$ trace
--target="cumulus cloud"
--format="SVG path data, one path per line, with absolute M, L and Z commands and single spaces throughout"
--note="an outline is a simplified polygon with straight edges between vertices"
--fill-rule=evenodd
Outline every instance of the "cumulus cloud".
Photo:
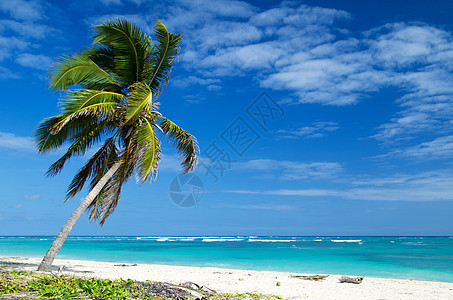
M 38 54 L 38 55 L 27 53 L 22 53 L 17 56 L 16 61 L 19 64 L 23 66 L 28 67 L 34 68 L 42 70 L 47 70 L 51 64 L 53 60 L 49 57 L 44 55 Z
M 101 3 L 107 6 L 112 5 L 121 5 L 122 3 L 122 1 L 120 0 L 100 0 Z
M 270 195 L 285 196 L 312 197 L 332 197 L 341 199 L 360 200 L 391 201 L 453 201 L 453 183 L 451 179 L 453 175 L 450 171 L 442 171 L 440 172 L 425 172 L 413 175 L 404 174 L 385 178 L 369 179 L 363 179 L 352 181 L 351 186 L 343 189 L 290 189 L 268 190 L 230 190 L 224 192 L 244 194 Z
M 21 76 L 17 74 L 10 70 L 10 69 L 0 66 L 0 80 L 3 79 L 19 79 L 20 77 Z
M 324 179 L 337 177 L 343 170 L 341 164 L 334 162 L 315 162 L 305 163 L 294 161 L 267 159 L 257 159 L 244 162 L 235 162 L 232 166 L 232 170 L 251 171 L 257 171 L 268 176 L 275 176 L 281 179 L 288 180 L 311 179 Z
M 295 210 L 298 208 L 297 207 L 293 205 L 281 204 L 271 203 L 249 204 L 238 204 L 224 203 L 220 203 L 215 207 L 220 208 L 230 208 L 235 209 L 254 210 L 258 210 L 279 211 L 286 211 Z
M 16 19 L 34 21 L 42 18 L 43 10 L 40 4 L 36 1 L 12 0 L 0 0 L 0 10 L 1 10 L 10 14 L 10 16 Z
M 199 85 L 203 85 L 207 86 L 212 85 L 218 83 L 220 83 L 220 79 L 212 78 L 202 78 L 194 76 L 190 75 L 192 76 L 176 77 L 171 81 L 171 84 L 181 88 L 184 88 L 192 86 L 197 84 Z
M 417 159 L 427 160 L 428 159 L 442 159 L 449 158 L 453 157 L 453 138 L 452 134 L 447 136 L 439 137 L 434 139 L 430 141 L 424 142 L 417 145 L 411 146 L 401 149 L 396 149 L 385 155 L 383 157 L 399 156 Z M 380 156 L 376 157 L 379 158 Z
M 35 147 L 33 139 L 30 137 L 21 137 L 14 135 L 16 134 L 10 133 L 0 132 L 0 148 L 3 148 L 19 150 L 25 150 L 34 151 Z
M 46 20 L 45 16 L 47 5 L 43 5 L 41 1 L 9 0 L 0 0 L 0 12 L 6 13 L 9 17 L 3 17 L 0 21 L 0 62 L 6 62 L 0 68 L 3 74 L 0 74 L 0 79 L 9 79 L 20 78 L 20 68 L 16 68 L 14 72 L 8 71 L 13 68 L 9 64 L 14 63 L 20 66 L 30 67 L 43 70 L 48 68 L 52 60 L 47 56 L 41 53 L 37 54 L 31 52 L 42 50 L 41 45 L 39 41 L 59 31 L 45 24 Z M 47 49 L 52 48 L 48 46 Z
M 138 24 L 151 34 L 156 12 L 165 17 L 163 21 L 171 32 L 183 32 L 183 50 L 180 57 L 182 65 L 192 75 L 186 80 L 176 79 L 174 85 L 183 88 L 192 85 L 199 85 L 209 92 L 221 89 L 221 79 L 228 78 L 252 77 L 260 87 L 288 92 L 286 103 L 308 103 L 339 106 L 354 105 L 387 88 L 391 88 L 397 91 L 389 101 L 395 101 L 399 110 L 377 129 L 371 137 L 385 143 L 401 142 L 433 133 L 446 136 L 453 134 L 453 84 L 453 35 L 445 29 L 421 22 L 394 22 L 370 28 L 364 31 L 352 31 L 350 23 L 354 16 L 343 10 L 311 6 L 288 1 L 267 9 L 261 9 L 244 1 L 206 0 L 179 0 L 167 5 L 143 3 L 146 8 L 153 12 L 125 16 Z M 319 130 L 312 138 L 324 134 Z M 299 132 L 304 136 L 304 131 L 313 129 L 305 128 Z M 298 135 L 294 130 L 287 135 Z
M 452 101 L 453 97 L 453 35 L 448 31 L 421 22 L 390 23 L 361 32 L 352 32 L 344 28 L 353 17 L 346 11 L 285 2 L 278 6 L 263 11 L 241 1 L 228 2 L 219 0 L 214 4 L 202 5 L 204 0 L 195 2 L 181 1 L 176 5 L 168 7 L 168 16 L 165 21 L 172 30 L 184 32 L 184 49 L 181 58 L 184 67 L 198 78 L 207 80 L 247 76 L 253 71 L 254 77 L 262 87 L 271 89 L 289 91 L 295 103 L 317 103 L 325 105 L 351 105 L 368 98 L 371 94 L 389 87 L 397 88 L 402 97 L 393 99 L 401 109 L 389 121 L 378 128 L 373 138 L 385 142 L 409 138 L 417 134 L 435 130 L 451 133 L 453 125 L 449 120 L 453 117 Z M 203 84 L 200 79 L 196 84 Z
M 308 126 L 303 126 L 295 129 L 289 130 L 279 130 L 276 132 L 280 137 L 285 138 L 317 138 L 324 137 L 327 133 L 335 131 L 339 129 L 338 123 L 334 122 L 315 122 Z
M 25 41 L 19 39 L 15 37 L 8 37 L 0 36 L 0 61 L 10 57 L 14 51 L 26 49 L 29 45 L 29 43 Z
M 34 194 L 32 195 L 28 195 L 24 196 L 25 199 L 33 201 L 36 200 L 40 199 L 42 197 L 38 194 Z
M 161 162 L 159 164 L 159 171 L 169 172 L 176 173 L 180 173 L 184 170 L 181 166 L 181 162 L 182 162 L 181 158 L 177 155 L 170 155 L 162 154 Z
M 42 24 L 33 23 L 29 22 L 21 22 L 13 20 L 0 20 L 0 32 L 8 29 L 21 36 L 34 38 L 41 39 L 45 37 L 45 35 L 54 30 L 50 27 Z

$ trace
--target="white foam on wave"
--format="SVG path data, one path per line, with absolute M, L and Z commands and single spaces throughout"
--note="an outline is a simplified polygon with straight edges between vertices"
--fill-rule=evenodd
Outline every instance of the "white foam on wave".
M 418 245 L 423 245 L 423 242 L 404 242 L 400 244 L 403 245 L 415 245 L 420 246 Z
M 252 239 L 247 240 L 250 242 L 273 242 L 275 243 L 282 242 L 289 243 L 287 242 L 292 242 L 295 240 L 278 240 L 262 239 L 258 239 L 254 240 Z
M 48 239 L 40 239 L 41 241 L 45 240 L 44 241 Z
M 316 239 L 313 241 L 318 242 L 322 242 L 324 240 L 320 239 Z
M 363 241 L 361 240 L 331 240 L 331 242 L 342 243 L 359 243 Z
M 201 241 L 204 242 L 223 242 L 238 241 L 242 241 L 245 239 L 235 238 L 205 238 Z
M 159 238 L 155 241 L 161 242 L 168 241 L 168 238 Z

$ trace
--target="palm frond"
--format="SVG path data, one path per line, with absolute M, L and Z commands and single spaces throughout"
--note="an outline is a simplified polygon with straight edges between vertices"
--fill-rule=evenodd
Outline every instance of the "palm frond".
M 155 36 L 158 43 L 153 50 L 151 61 L 152 68 L 149 72 L 151 76 L 149 83 L 149 85 L 155 95 L 156 99 L 168 83 L 172 68 L 172 64 L 179 52 L 181 38 L 180 34 L 170 34 L 163 23 L 157 18 L 155 26 Z
M 122 187 L 123 184 L 129 180 L 132 176 L 139 160 L 139 144 L 137 143 L 136 136 L 132 135 L 129 139 L 127 145 L 122 154 L 118 159 L 123 162 L 118 169 L 105 186 L 101 206 L 100 204 L 99 219 L 100 225 L 102 226 L 107 218 L 115 209 L 119 201 Z
M 89 58 L 84 55 L 77 54 L 70 56 L 66 56 L 60 59 L 52 68 L 52 75 L 50 79 L 50 87 L 54 90 L 64 90 L 73 85 L 82 84 L 80 85 L 90 86 L 94 84 L 99 86 L 100 85 L 105 84 L 109 86 L 115 86 L 116 90 L 121 89 L 116 80 L 111 75 L 101 68 Z
M 78 172 L 74 177 L 69 186 L 67 192 L 66 200 L 67 200 L 75 196 L 83 187 L 87 179 L 91 177 L 95 177 L 99 172 L 105 165 L 108 158 L 109 158 L 113 161 L 108 162 L 111 164 L 115 163 L 111 157 L 112 153 L 115 153 L 114 158 L 117 158 L 116 152 L 117 150 L 113 140 L 113 138 L 109 138 L 88 161 Z
M 157 174 L 158 166 L 161 157 L 160 142 L 154 130 L 153 125 L 148 119 L 144 118 L 143 122 L 137 129 L 137 141 L 140 145 L 140 157 L 138 161 L 138 174 L 140 177 L 142 182 L 146 181 L 149 177 L 152 180 L 154 180 Z
M 89 209 L 89 219 L 93 221 L 95 221 L 99 219 L 102 211 L 102 205 L 104 201 L 105 195 L 104 188 L 103 188 L 94 199 L 87 208 L 88 211 Z
M 95 117 L 98 121 L 102 121 L 110 115 L 114 113 L 116 108 L 121 105 L 121 100 L 124 95 L 114 92 L 83 89 L 79 90 L 70 90 L 66 97 L 61 103 L 62 113 L 63 118 L 53 126 L 52 130 L 56 133 L 70 121 L 75 118 L 86 115 Z
M 57 132 L 54 127 L 61 123 L 65 116 L 61 115 L 57 115 L 43 120 L 35 131 L 35 141 L 38 152 L 42 153 L 59 148 L 61 146 L 75 136 L 97 121 L 93 116 L 85 115 L 78 116 L 77 118 L 74 118 Z
M 138 81 L 143 80 L 140 77 L 143 71 L 144 63 L 152 49 L 152 43 L 150 37 L 143 32 L 139 27 L 132 24 L 128 21 L 123 19 L 119 19 L 115 21 L 107 21 L 100 25 L 95 26 L 94 37 L 94 42 L 107 45 L 114 50 L 115 71 L 123 85 L 129 86 Z
M 149 112 L 153 104 L 153 95 L 151 90 L 147 84 L 143 82 L 138 82 L 131 87 L 131 94 L 129 98 L 128 97 L 129 102 L 126 113 L 126 121 L 134 121 L 138 119 L 141 114 Z
M 92 146 L 100 140 L 102 135 L 107 129 L 105 126 L 105 122 L 101 122 L 92 124 L 84 130 L 78 134 L 73 136 L 70 140 L 75 140 L 64 155 L 49 167 L 48 171 L 46 172 L 46 176 L 54 176 L 60 173 L 66 162 L 71 158 L 75 156 L 79 156 L 85 154 L 86 150 Z
M 92 179 L 90 185 L 90 190 L 92 190 L 99 181 L 108 171 L 118 160 L 118 150 L 116 146 L 114 145 L 113 144 L 107 155 L 97 162 L 92 171 L 94 175 L 93 174 Z M 114 143 L 114 138 L 112 138 L 112 143 Z
M 197 154 L 199 150 L 195 137 L 187 132 L 171 121 L 164 117 L 160 124 L 163 132 L 172 140 L 174 145 L 179 153 L 183 159 L 181 165 L 184 169 L 185 174 L 186 173 L 194 169 L 196 165 L 197 161 Z

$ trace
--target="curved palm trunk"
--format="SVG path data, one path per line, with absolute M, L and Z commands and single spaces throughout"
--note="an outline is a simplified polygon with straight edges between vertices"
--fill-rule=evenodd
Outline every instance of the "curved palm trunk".
M 118 162 L 109 169 L 109 170 L 99 181 L 86 197 L 80 204 L 65 224 L 55 239 L 42 261 L 37 271 L 48 271 L 50 268 L 56 256 L 75 224 L 108 181 L 118 169 L 122 163 Z

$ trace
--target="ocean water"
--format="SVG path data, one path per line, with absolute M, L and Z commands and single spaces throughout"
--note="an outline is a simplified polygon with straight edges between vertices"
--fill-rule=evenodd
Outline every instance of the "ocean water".
M 153 236 L 145 237 L 95 237 L 75 236 L 67 239 L 57 258 L 92 260 L 113 262 L 142 263 L 194 266 L 208 266 L 243 269 L 281 271 L 288 272 L 337 274 L 436 281 L 453 282 L 453 237 L 262 237 L 248 236 L 162 237 Z M 18 256 L 43 257 L 52 242 L 54 237 L 0 237 L 0 256 Z

